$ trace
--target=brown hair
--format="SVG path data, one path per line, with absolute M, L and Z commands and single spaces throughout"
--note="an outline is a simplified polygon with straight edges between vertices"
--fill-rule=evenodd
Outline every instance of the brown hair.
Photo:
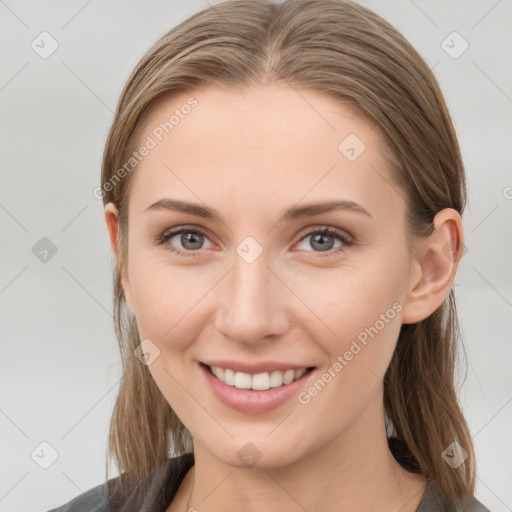
M 392 26 L 373 12 L 352 2 L 341 0 L 288 0 L 280 4 L 251 0 L 228 0 L 199 11 L 161 37 L 138 63 L 122 92 L 104 150 L 101 179 L 103 203 L 113 202 L 118 207 L 120 258 L 114 273 L 114 321 L 123 361 L 123 375 L 111 422 L 108 451 L 128 483 L 123 492 L 133 487 L 131 506 L 126 499 L 124 510 L 133 510 L 156 470 L 168 457 L 192 450 L 191 437 L 158 389 L 147 368 L 134 357 L 134 350 L 140 343 L 136 321 L 127 309 L 120 278 L 120 269 L 126 257 L 129 187 L 133 173 L 127 172 L 115 182 L 116 172 L 127 162 L 139 139 L 144 122 L 159 100 L 214 83 L 235 88 L 284 81 L 293 87 L 315 90 L 354 106 L 361 115 L 371 120 L 384 137 L 397 184 L 407 200 L 409 233 L 422 238 L 432 232 L 434 214 L 445 208 L 453 208 L 462 215 L 466 201 L 465 175 L 456 135 L 440 89 L 432 72 L 411 44 Z M 415 324 L 402 325 L 396 348 L 384 380 L 384 403 L 387 417 L 395 431 L 389 447 L 402 466 L 435 480 L 448 506 L 462 495 L 475 493 L 475 460 L 470 432 L 458 402 L 455 386 L 455 365 L 460 345 L 454 292 L 453 288 L 441 306 L 427 318 Z M 469 454 L 464 463 L 455 470 L 440 455 L 455 440 Z

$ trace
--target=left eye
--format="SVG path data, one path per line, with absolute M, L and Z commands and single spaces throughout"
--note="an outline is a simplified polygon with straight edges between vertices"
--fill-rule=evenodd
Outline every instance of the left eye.
M 349 246 L 351 243 L 348 237 L 340 232 L 327 228 L 327 229 L 311 232 L 301 239 L 301 243 L 305 243 L 306 239 L 310 239 L 308 245 L 316 249 L 315 252 L 328 252 L 332 250 L 336 240 L 340 243 L 336 248 L 343 246 Z

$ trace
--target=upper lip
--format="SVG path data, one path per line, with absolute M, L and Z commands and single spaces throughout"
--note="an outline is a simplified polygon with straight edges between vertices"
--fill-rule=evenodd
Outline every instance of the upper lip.
M 312 365 L 304 364 L 298 364 L 274 362 L 266 362 L 252 363 L 240 361 L 220 360 L 211 360 L 207 361 L 200 361 L 205 365 L 223 368 L 250 374 L 255 374 L 275 371 L 298 370 L 304 368 L 312 368 Z

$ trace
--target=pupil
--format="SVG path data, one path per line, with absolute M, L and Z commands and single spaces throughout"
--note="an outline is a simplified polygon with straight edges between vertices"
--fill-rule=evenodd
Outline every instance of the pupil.
M 193 247 L 191 248 L 199 248 L 201 244 L 200 241 L 200 237 L 198 234 L 192 233 L 187 233 L 189 234 L 182 235 L 182 243 L 186 248 L 186 243 L 191 243 Z
M 318 234 L 313 238 L 313 240 L 312 244 L 317 243 L 320 245 L 316 248 L 318 248 L 322 251 L 325 251 L 330 249 L 332 247 L 328 247 L 329 243 L 324 240 L 327 238 L 332 238 L 330 235 Z M 331 246 L 332 244 L 332 239 L 331 241 Z

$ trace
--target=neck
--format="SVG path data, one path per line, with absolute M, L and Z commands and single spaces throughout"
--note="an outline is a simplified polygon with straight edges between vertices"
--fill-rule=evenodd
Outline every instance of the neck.
M 402 512 L 415 512 L 426 487 L 425 477 L 407 472 L 395 460 L 388 448 L 383 410 L 376 414 L 369 413 L 329 442 L 311 451 L 289 465 L 265 468 L 251 467 L 235 467 L 220 460 L 200 442 L 194 441 L 195 466 L 187 475 L 173 503 L 177 505 L 176 510 L 197 510 L 201 512 L 234 511 L 244 510 L 248 512 L 258 511 L 275 512 L 292 509 L 301 510 L 329 510 L 359 512 L 398 510 Z

